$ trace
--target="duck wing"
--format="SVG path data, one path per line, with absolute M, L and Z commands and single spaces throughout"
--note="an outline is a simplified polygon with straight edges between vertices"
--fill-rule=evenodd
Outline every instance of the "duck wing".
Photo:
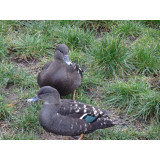
M 69 99 L 65 100 L 62 100 L 62 104 L 59 110 L 59 113 L 62 115 L 68 116 L 74 118 L 85 119 L 87 123 L 89 123 L 95 121 L 97 118 L 102 116 L 105 112 L 101 109 L 87 104 L 78 102 L 72 100 L 68 100 Z
M 47 69 L 49 67 L 52 62 L 53 61 L 46 63 L 42 68 L 42 70 Z

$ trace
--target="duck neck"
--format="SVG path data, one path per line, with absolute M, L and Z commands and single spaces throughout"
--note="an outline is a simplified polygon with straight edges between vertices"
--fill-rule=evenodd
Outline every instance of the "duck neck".
M 61 100 L 60 99 L 55 101 L 54 100 L 46 101 L 44 101 L 44 105 L 51 105 L 56 106 L 61 104 Z

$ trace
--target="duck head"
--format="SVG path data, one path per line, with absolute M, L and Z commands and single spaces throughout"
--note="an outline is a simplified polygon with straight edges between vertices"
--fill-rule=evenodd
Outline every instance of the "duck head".
M 43 101 L 44 101 L 44 104 L 56 104 L 54 105 L 59 104 L 60 104 L 61 100 L 60 102 L 60 95 L 56 89 L 49 86 L 45 86 L 41 88 L 40 88 L 38 92 L 37 93 L 38 98 Z
M 65 44 L 61 44 L 57 46 L 54 54 L 54 59 L 61 60 L 59 61 L 64 61 L 66 64 L 71 65 L 72 65 L 72 63 L 69 59 L 68 52 L 69 52 L 68 48 Z

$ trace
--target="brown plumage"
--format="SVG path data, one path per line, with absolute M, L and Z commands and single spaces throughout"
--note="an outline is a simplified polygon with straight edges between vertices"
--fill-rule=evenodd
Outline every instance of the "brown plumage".
M 64 96 L 68 94 L 73 92 L 81 83 L 82 73 L 83 72 L 81 68 L 77 65 L 74 64 L 69 60 L 68 55 L 68 48 L 66 45 L 62 44 L 57 46 L 55 52 L 53 61 L 50 62 L 44 65 L 41 72 L 38 75 L 37 81 L 40 87 L 47 86 L 51 86 L 57 89 L 61 96 Z
M 44 101 L 44 104 L 40 112 L 39 116 L 39 120 L 41 125 L 46 131 L 51 132 L 58 135 L 71 136 L 77 136 L 83 133 L 83 134 L 87 134 L 92 132 L 98 129 L 102 129 L 114 126 L 121 123 L 116 120 L 112 120 L 107 114 L 107 112 L 99 108 L 90 105 L 75 101 L 66 99 L 67 100 L 61 100 L 59 94 L 56 89 L 53 88 L 49 86 L 45 86 L 40 89 L 37 94 L 39 98 L 40 99 Z

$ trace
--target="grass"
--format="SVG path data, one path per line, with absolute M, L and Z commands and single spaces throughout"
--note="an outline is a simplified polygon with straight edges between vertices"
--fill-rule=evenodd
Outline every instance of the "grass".
M 149 74 L 158 73 L 160 68 L 159 62 L 160 56 L 159 52 L 160 50 L 160 46 L 158 42 L 157 38 L 151 38 L 151 37 L 147 35 L 147 36 L 145 35 L 139 39 L 132 45 L 131 50 L 132 54 L 129 59 L 130 62 L 128 63 L 132 63 L 137 73 L 141 73 L 146 75 Z
M 129 125 L 125 126 L 119 126 L 102 130 L 98 130 L 91 134 L 85 135 L 84 139 L 160 139 L 160 130 L 159 126 L 160 114 L 160 96 L 159 85 L 155 84 L 150 84 L 160 79 L 160 48 L 159 41 L 160 31 L 159 29 L 160 21 L 104 21 L 99 21 L 0 21 L 0 88 L 0 123 L 1 127 L 0 132 L 0 139 L 44 139 L 48 138 L 45 132 L 40 126 L 38 119 L 38 114 L 42 105 L 41 103 L 33 104 L 27 104 L 26 99 L 34 96 L 38 90 L 38 86 L 36 81 L 37 75 L 43 65 L 47 62 L 53 59 L 54 50 L 57 44 L 64 43 L 68 45 L 70 53 L 69 56 L 72 61 L 84 67 L 85 69 L 81 86 L 77 89 L 76 96 L 76 100 L 96 106 L 101 108 L 108 109 L 129 120 Z M 72 95 L 69 95 L 61 98 L 72 98 Z M 54 137 L 56 140 L 58 137 Z
M 92 42 L 94 37 L 93 36 L 92 32 L 86 31 L 86 32 L 80 28 L 78 27 L 73 26 L 75 27 L 66 26 L 68 27 L 62 27 L 62 29 L 60 29 L 57 33 L 58 36 L 60 40 L 60 43 L 64 43 L 65 44 L 71 49 L 77 49 L 83 51 L 85 51 L 86 48 L 90 46 Z
M 9 120 L 13 117 L 13 113 L 14 109 L 11 104 L 2 103 L 0 102 L 1 105 L 0 110 L 0 119 L 3 120 L 8 119 Z
M 0 71 L 0 86 L 3 87 L 8 87 L 10 85 L 16 85 L 26 87 L 33 87 L 31 86 L 35 85 L 35 79 L 30 75 L 25 72 L 21 68 L 16 66 L 15 64 L 6 62 L 7 61 L 3 61 L 1 62 Z
M 135 118 L 137 118 L 141 119 L 145 121 L 150 120 L 154 120 L 158 122 L 159 122 L 160 118 L 160 110 L 159 112 L 160 104 L 160 95 L 158 91 L 154 90 L 151 89 L 150 86 L 145 79 L 146 78 L 132 78 L 127 81 L 127 82 L 122 80 L 118 80 L 114 83 L 109 84 L 106 89 L 105 96 L 106 94 L 106 98 L 105 98 L 109 105 L 112 105 L 113 107 L 117 107 L 124 110 L 126 112 L 125 113 L 129 114 Z
M 112 31 L 112 34 L 118 35 L 124 38 L 127 37 L 131 36 L 134 37 L 139 37 L 141 34 L 142 30 L 142 26 L 139 22 L 139 20 L 136 24 L 135 21 L 120 21 Z
M 104 68 L 107 77 L 114 76 L 119 73 L 122 67 L 124 68 L 125 66 L 124 61 L 126 57 L 126 48 L 123 41 L 122 43 L 121 40 L 119 36 L 115 36 L 115 37 L 107 35 L 108 36 L 104 36 L 101 40 L 95 42 L 95 44 L 93 44 L 92 51 L 93 52 L 91 52 L 95 59 L 95 63 L 96 62 L 102 67 L 100 68 Z

